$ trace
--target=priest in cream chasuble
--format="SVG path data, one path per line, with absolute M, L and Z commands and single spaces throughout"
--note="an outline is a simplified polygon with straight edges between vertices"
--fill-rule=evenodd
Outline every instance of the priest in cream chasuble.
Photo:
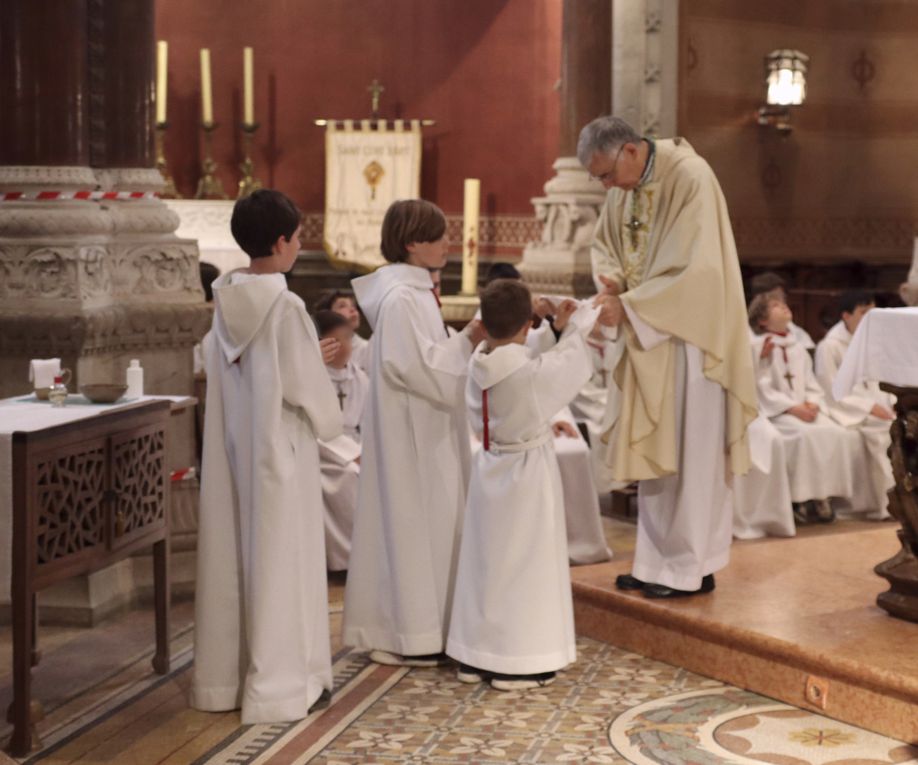
M 638 538 L 632 575 L 618 578 L 619 587 L 643 590 L 647 597 L 671 597 L 714 589 L 713 573 L 728 563 L 732 512 L 730 485 L 733 474 L 744 474 L 750 466 L 746 429 L 758 413 L 741 275 L 725 201 L 712 169 L 683 138 L 655 141 L 642 138 L 619 118 L 601 117 L 583 128 L 577 152 L 581 162 L 609 190 L 597 224 L 591 256 L 594 274 L 607 323 L 617 323 L 626 348 L 609 382 L 609 398 L 597 468 L 616 481 L 639 481 Z

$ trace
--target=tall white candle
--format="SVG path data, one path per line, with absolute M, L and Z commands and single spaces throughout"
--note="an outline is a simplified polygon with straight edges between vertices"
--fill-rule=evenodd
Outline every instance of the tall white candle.
M 166 108 L 167 102 L 167 71 L 168 45 L 166 41 L 157 41 L 157 48 L 156 104 L 156 122 L 161 124 L 166 122 L 167 112 Z
M 244 50 L 244 111 L 243 122 L 247 125 L 251 125 L 255 123 L 254 114 L 253 66 L 253 48 L 247 46 Z
M 464 184 L 463 250 L 462 269 L 462 294 L 469 295 L 477 295 L 478 277 L 479 233 L 480 198 L 480 179 L 465 179 Z
M 202 123 L 209 124 L 213 122 L 213 113 L 210 58 L 210 50 L 205 48 L 200 50 L 201 82 L 202 112 Z

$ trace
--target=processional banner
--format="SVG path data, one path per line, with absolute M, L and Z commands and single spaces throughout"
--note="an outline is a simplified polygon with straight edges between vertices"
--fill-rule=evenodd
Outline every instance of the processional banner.
M 385 263 L 380 251 L 380 233 L 384 215 L 390 204 L 396 200 L 419 197 L 422 147 L 420 121 L 395 121 L 392 130 L 384 120 L 365 120 L 355 125 L 353 121 L 345 120 L 341 129 L 336 122 L 329 121 L 326 132 L 326 192 L 323 245 L 332 263 L 368 272 Z

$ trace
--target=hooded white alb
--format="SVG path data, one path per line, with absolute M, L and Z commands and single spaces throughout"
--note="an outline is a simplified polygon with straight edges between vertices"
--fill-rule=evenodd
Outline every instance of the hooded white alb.
M 204 711 L 223 711 L 241 707 L 243 724 L 286 721 L 303 718 L 324 689 L 332 688 L 324 548 L 322 499 L 320 490 L 317 438 L 332 439 L 341 433 L 341 416 L 337 398 L 323 363 L 316 332 L 301 300 L 287 290 L 283 274 L 258 276 L 236 272 L 222 276 L 213 284 L 216 307 L 212 329 L 202 342 L 208 381 L 198 542 L 195 657 L 191 704 Z
M 575 396 L 591 376 L 591 361 L 585 341 L 598 312 L 585 307 L 557 345 L 540 355 L 523 345 L 511 344 L 488 351 L 484 343 L 472 355 L 466 396 L 471 426 L 478 434 L 484 431 L 483 391 L 487 391 L 489 451 L 483 448 L 475 455 L 469 489 L 447 651 L 454 659 L 480 669 L 507 674 L 529 674 L 559 670 L 576 659 L 576 654 L 563 491 L 550 426 L 553 416 Z
M 364 649 L 381 649 L 404 655 L 434 654 L 444 649 L 454 571 L 469 468 L 469 441 L 463 401 L 467 361 L 472 349 L 465 334 L 447 337 L 428 271 L 407 264 L 388 265 L 352 282 L 360 307 L 373 329 L 369 357 L 370 389 L 361 423 L 362 449 L 358 503 L 344 606 L 344 643 Z

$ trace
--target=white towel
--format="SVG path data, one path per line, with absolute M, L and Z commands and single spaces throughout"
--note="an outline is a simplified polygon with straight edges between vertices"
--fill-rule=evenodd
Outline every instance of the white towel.
M 54 358 L 52 359 L 33 359 L 30 363 L 29 380 L 34 383 L 34 388 L 37 389 L 50 387 L 53 384 L 55 376 L 61 375 L 61 362 L 60 358 Z

